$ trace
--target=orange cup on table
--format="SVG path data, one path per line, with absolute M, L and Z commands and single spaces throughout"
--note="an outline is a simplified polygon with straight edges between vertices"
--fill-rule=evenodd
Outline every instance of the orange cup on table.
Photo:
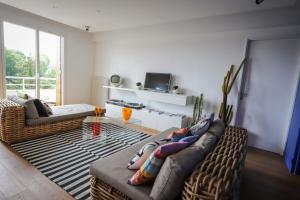
M 125 108 L 127 107 L 123 108 L 122 109 L 122 115 L 123 121 L 127 122 L 128 121 L 130 120 L 132 113 L 132 109 L 130 108 Z
M 96 117 L 100 117 L 102 112 L 102 108 L 98 106 L 97 107 L 96 105 L 95 110 Z

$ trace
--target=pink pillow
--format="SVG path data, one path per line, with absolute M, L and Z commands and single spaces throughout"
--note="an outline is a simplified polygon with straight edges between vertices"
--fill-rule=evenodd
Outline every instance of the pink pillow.
M 177 130 L 170 133 L 167 137 L 168 139 L 172 139 L 172 142 L 177 142 L 181 139 L 190 135 L 189 129 L 187 128 L 181 128 Z

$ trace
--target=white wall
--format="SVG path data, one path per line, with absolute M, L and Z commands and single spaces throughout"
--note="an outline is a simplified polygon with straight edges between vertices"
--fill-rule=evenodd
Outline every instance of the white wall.
M 133 87 L 135 82 L 144 81 L 145 72 L 166 72 L 175 75 L 175 83 L 186 90 L 186 94 L 197 95 L 204 92 L 205 102 L 205 113 L 214 111 L 217 115 L 222 96 L 221 87 L 224 75 L 231 64 L 239 65 L 244 55 L 245 44 L 247 39 L 259 40 L 296 37 L 294 36 L 300 33 L 300 12 L 299 5 L 293 8 L 285 8 L 249 13 L 204 18 L 185 21 L 124 30 L 98 33 L 94 34 L 93 38 L 96 43 L 95 75 L 107 77 L 115 73 L 120 75 L 126 79 L 126 86 Z M 154 107 L 177 113 L 177 112 L 184 113 L 191 117 L 193 107 L 172 106 L 153 102 L 145 102 Z M 112 92 L 112 97 L 133 100 L 136 98 L 133 94 L 129 94 L 124 92 Z M 230 103 L 236 104 L 237 93 L 239 84 L 236 84 L 230 96 Z
M 299 33 L 300 17 L 300 13 L 299 8 L 292 9 L 287 8 L 271 10 L 260 12 L 239 14 L 224 16 L 211 17 L 166 24 L 116 31 L 97 33 L 93 35 L 96 42 L 95 75 L 108 77 L 112 74 L 116 73 L 125 78 L 127 86 L 133 87 L 135 82 L 144 82 L 145 72 L 163 72 L 172 73 L 175 77 L 175 83 L 186 90 L 186 94 L 197 95 L 203 92 L 205 97 L 206 103 L 205 105 L 207 113 L 213 111 L 217 112 L 222 96 L 221 91 L 221 85 L 225 73 L 231 64 L 239 65 L 244 55 L 245 40 L 248 38 L 253 39 L 260 38 L 287 37 Z M 182 107 L 159 104 L 152 102 L 146 102 L 154 107 L 165 109 L 172 112 L 179 112 L 184 113 L 190 116 L 192 112 L 192 107 Z M 117 98 L 121 95 L 125 98 L 132 100 L 134 97 L 123 92 L 113 92 L 112 95 Z M 231 102 L 235 104 L 237 90 L 237 86 L 231 94 Z
M 76 103 L 91 103 L 91 83 L 94 66 L 94 43 L 92 42 L 90 34 L 80 30 L 42 17 L 17 9 L 0 3 L 0 22 L 5 21 L 52 33 L 64 37 L 64 85 L 63 90 L 64 102 L 65 104 Z M 3 74 L 1 74 L 1 83 L 2 83 Z M 1 73 L 4 71 L 1 68 Z M 2 92 L 0 91 L 0 97 Z

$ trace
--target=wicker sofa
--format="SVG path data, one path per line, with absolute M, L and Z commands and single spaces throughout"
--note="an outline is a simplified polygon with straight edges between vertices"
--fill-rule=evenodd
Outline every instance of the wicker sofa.
M 185 180 L 178 193 L 180 194 L 182 200 L 202 200 L 235 199 L 239 199 L 239 188 L 241 176 L 241 172 L 243 168 L 246 154 L 247 144 L 247 132 L 245 129 L 234 127 L 227 127 L 217 142 L 196 166 L 191 174 Z M 97 161 L 91 165 L 90 172 L 92 176 L 91 181 L 91 196 L 93 200 L 103 200 L 118 199 L 122 200 L 135 199 L 153 199 L 152 195 L 153 184 L 138 186 L 137 187 L 126 185 L 126 179 L 131 176 L 135 172 L 129 172 L 124 166 L 126 163 L 142 145 L 150 141 L 145 141 L 130 148 L 106 158 Z M 162 138 L 160 136 L 153 136 L 151 141 Z M 163 198 L 158 197 L 158 199 L 174 199 L 167 196 Z M 172 130 L 171 129 L 162 133 L 161 135 L 165 135 Z M 172 187 L 171 190 L 175 190 L 177 189 Z
M 0 99 L 0 139 L 5 142 L 9 144 L 40 137 L 57 133 L 63 131 L 69 130 L 81 127 L 83 119 L 87 116 L 94 114 L 94 107 L 89 105 L 86 106 L 81 112 L 77 113 L 72 112 L 72 115 L 66 116 L 69 113 L 63 114 L 60 112 L 56 117 L 54 112 L 54 117 L 48 119 L 45 117 L 38 119 L 34 121 L 26 120 L 25 113 L 25 108 L 19 104 L 14 102 L 7 99 Z M 65 105 L 60 108 L 59 107 L 55 110 L 66 110 L 63 112 L 68 112 L 68 108 L 67 110 Z

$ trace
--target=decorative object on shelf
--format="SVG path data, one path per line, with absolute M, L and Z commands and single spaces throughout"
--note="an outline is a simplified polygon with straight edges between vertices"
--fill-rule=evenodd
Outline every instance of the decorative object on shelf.
M 133 103 L 125 102 L 123 106 L 126 107 L 136 109 L 141 109 L 145 107 L 142 103 Z
M 223 101 L 221 104 L 219 114 L 219 118 L 224 122 L 225 126 L 228 126 L 230 123 L 232 119 L 233 115 L 233 105 L 229 104 L 227 104 L 227 100 L 228 96 L 237 77 L 241 69 L 245 64 L 246 60 L 246 58 L 244 58 L 244 59 L 241 63 L 237 71 L 233 74 L 234 69 L 234 65 L 232 65 L 224 78 L 222 88 L 223 97 Z
M 172 87 L 172 93 L 175 94 L 180 94 L 180 91 L 179 86 L 176 85 Z
M 203 107 L 204 101 L 204 95 L 202 94 L 199 96 L 193 98 L 195 98 L 193 114 L 193 117 L 189 125 L 189 127 L 193 126 L 193 125 L 197 124 L 197 122 L 201 119 Z
M 95 108 L 95 113 L 96 117 L 100 117 L 102 112 L 102 111 L 101 107 L 97 106 Z
M 122 79 L 119 75 L 115 74 L 111 76 L 110 79 L 110 84 L 115 87 L 119 87 L 122 83 Z
M 127 107 L 135 109 L 141 109 L 145 107 L 142 103 L 124 102 L 126 101 L 114 99 L 109 99 L 111 100 L 107 100 L 106 103 L 109 104 L 117 105 L 123 107 Z
M 136 89 L 140 90 L 141 88 L 142 90 L 142 83 L 141 82 L 137 82 L 136 85 Z
M 265 1 L 263 0 L 255 0 L 255 2 L 258 6 L 259 5 Z
M 124 107 L 126 108 L 122 108 L 122 117 L 124 122 L 126 122 L 130 120 L 132 113 L 132 109 L 130 108 Z

